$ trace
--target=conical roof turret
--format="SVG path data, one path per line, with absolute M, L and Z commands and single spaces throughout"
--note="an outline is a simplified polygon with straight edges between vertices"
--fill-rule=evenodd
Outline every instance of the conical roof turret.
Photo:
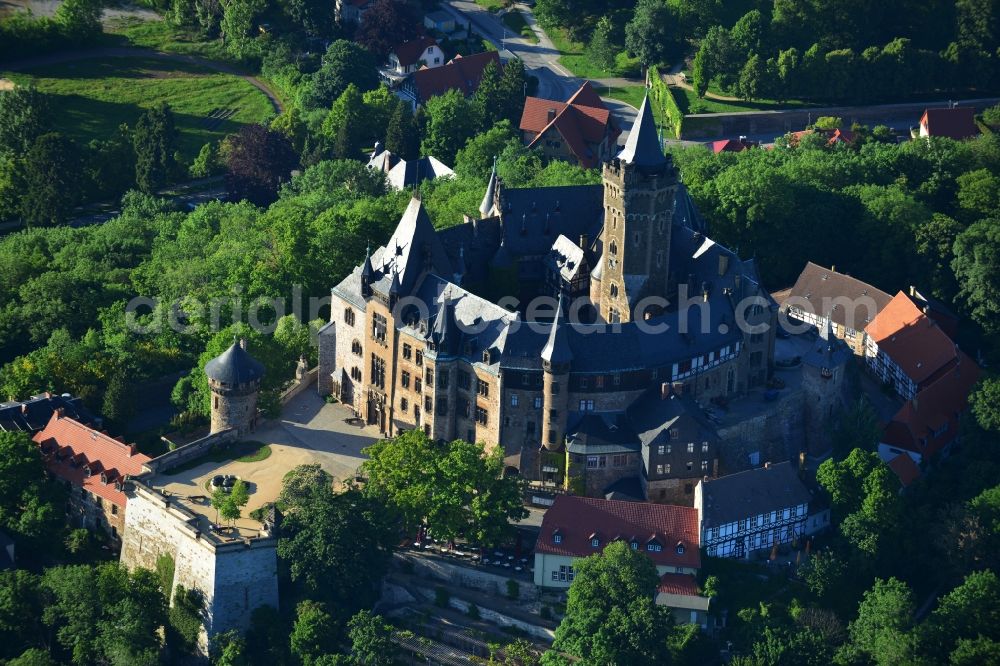
M 205 367 L 205 373 L 209 379 L 220 383 L 234 386 L 260 380 L 264 374 L 264 366 L 247 352 L 239 341 L 234 341 L 232 345 L 221 354 L 208 362 Z
M 569 334 L 568 325 L 565 320 L 565 313 L 567 309 L 564 293 L 560 293 L 555 317 L 552 324 L 547 341 L 541 352 L 541 359 L 551 366 L 556 366 L 570 363 L 574 359 L 569 343 Z
M 497 176 L 496 169 L 496 162 L 494 159 L 494 164 L 483 199 L 480 205 L 479 210 L 481 218 L 489 217 L 494 207 Z
M 646 95 L 631 129 L 624 149 L 618 154 L 618 158 L 629 164 L 648 169 L 660 168 L 668 162 L 661 149 L 660 142 L 652 112 Z

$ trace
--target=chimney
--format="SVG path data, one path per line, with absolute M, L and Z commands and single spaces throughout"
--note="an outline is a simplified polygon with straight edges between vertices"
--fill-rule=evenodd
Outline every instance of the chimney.
M 670 382 L 662 382 L 661 385 L 661 400 L 665 400 L 669 399 L 672 393 L 672 387 Z
M 831 267 L 831 272 L 836 272 L 836 266 L 834 263 Z
M 581 234 L 579 238 L 579 245 L 583 250 L 587 250 L 589 246 L 589 238 L 587 234 Z
M 240 348 L 244 350 L 244 352 L 247 348 L 247 342 L 246 338 L 240 338 L 239 342 Z
M 720 253 L 719 258 L 719 264 L 718 273 L 720 277 L 725 275 L 728 270 L 729 264 L 729 256 L 724 253 Z
M 548 108 L 547 111 L 547 123 L 551 123 L 555 118 L 556 114 L 556 109 L 554 108 Z
M 764 469 L 769 470 L 771 469 L 772 465 L 773 464 L 769 461 L 764 463 Z

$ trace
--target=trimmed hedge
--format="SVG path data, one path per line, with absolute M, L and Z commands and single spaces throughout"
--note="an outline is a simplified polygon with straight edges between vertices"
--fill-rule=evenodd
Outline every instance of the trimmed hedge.
M 671 90 L 661 79 L 657 67 L 653 66 L 649 69 L 650 90 L 652 102 L 656 104 L 662 113 L 667 128 L 674 138 L 680 138 L 684 121 L 684 115 L 681 111 Z

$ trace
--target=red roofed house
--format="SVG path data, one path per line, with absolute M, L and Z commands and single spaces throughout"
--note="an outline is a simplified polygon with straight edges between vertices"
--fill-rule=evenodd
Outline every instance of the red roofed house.
M 568 588 L 574 577 L 574 564 L 578 559 L 602 552 L 605 546 L 620 539 L 653 560 L 661 579 L 657 600 L 669 601 L 679 621 L 705 623 L 708 600 L 698 595 L 694 577 L 701 566 L 698 519 L 698 511 L 692 507 L 559 495 L 545 514 L 535 548 L 534 582 L 537 586 L 552 588 Z
M 750 148 L 760 146 L 760 142 L 749 140 L 745 136 L 741 136 L 737 139 L 728 139 L 711 142 L 709 145 L 715 154 L 723 152 L 741 152 Z
M 564 103 L 533 97 L 526 97 L 520 125 L 524 144 L 530 148 L 539 148 L 547 158 L 562 160 L 588 168 L 593 168 L 610 157 L 616 146 L 616 140 L 621 133 L 600 97 L 591 86 L 590 81 L 585 81 L 579 89 Z
M 926 109 L 919 122 L 919 137 L 946 137 L 958 140 L 974 137 L 979 133 L 974 118 L 976 110 L 972 107 L 953 107 L 949 108 Z
M 865 328 L 866 338 L 865 360 L 872 371 L 883 383 L 892 385 L 898 395 L 906 401 L 915 397 L 918 391 L 930 384 L 958 362 L 960 352 L 955 344 L 934 319 L 930 317 L 905 293 L 900 291 Z
M 502 68 L 498 53 L 494 51 L 490 51 L 464 57 L 459 55 L 440 67 L 418 69 L 401 86 L 400 91 L 413 102 L 414 106 L 420 106 L 433 96 L 441 95 L 453 89 L 460 90 L 464 96 L 471 96 L 478 88 L 485 68 L 488 63 L 493 62 L 498 68 Z
M 90 529 L 99 527 L 109 534 L 113 541 L 119 542 L 125 525 L 126 496 L 122 490 L 122 483 L 126 477 L 141 474 L 143 464 L 151 459 L 147 456 L 136 452 L 134 445 L 127 444 L 86 426 L 58 410 L 52 416 L 45 428 L 34 435 L 33 440 L 40 445 L 44 460 L 49 473 L 69 486 L 71 521 Z
M 920 476 L 919 466 L 938 453 L 945 452 L 959 438 L 959 419 L 968 406 L 967 397 L 979 377 L 979 368 L 967 355 L 959 351 L 956 363 L 922 389 L 902 406 L 884 430 L 878 448 L 879 455 L 899 477 L 904 487 Z
M 388 56 L 388 64 L 395 74 L 406 75 L 416 71 L 423 67 L 434 68 L 442 66 L 444 62 L 444 55 L 434 38 L 430 37 L 420 37 L 398 45 Z

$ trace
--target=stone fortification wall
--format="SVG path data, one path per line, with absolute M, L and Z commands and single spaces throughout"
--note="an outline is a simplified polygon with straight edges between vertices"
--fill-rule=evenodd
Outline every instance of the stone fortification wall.
M 760 456 L 759 462 L 791 460 L 800 451 L 805 441 L 804 413 L 805 409 L 805 392 L 801 390 L 784 390 L 775 402 L 761 404 L 761 410 L 738 422 L 717 428 L 720 438 L 719 446 L 720 474 L 729 474 L 752 467 L 749 458 L 750 453 L 759 452 Z
M 161 473 L 176 467 L 201 456 L 216 448 L 235 442 L 238 438 L 238 433 L 233 427 L 225 430 L 211 434 L 182 446 L 147 462 L 144 466 L 151 473 Z

